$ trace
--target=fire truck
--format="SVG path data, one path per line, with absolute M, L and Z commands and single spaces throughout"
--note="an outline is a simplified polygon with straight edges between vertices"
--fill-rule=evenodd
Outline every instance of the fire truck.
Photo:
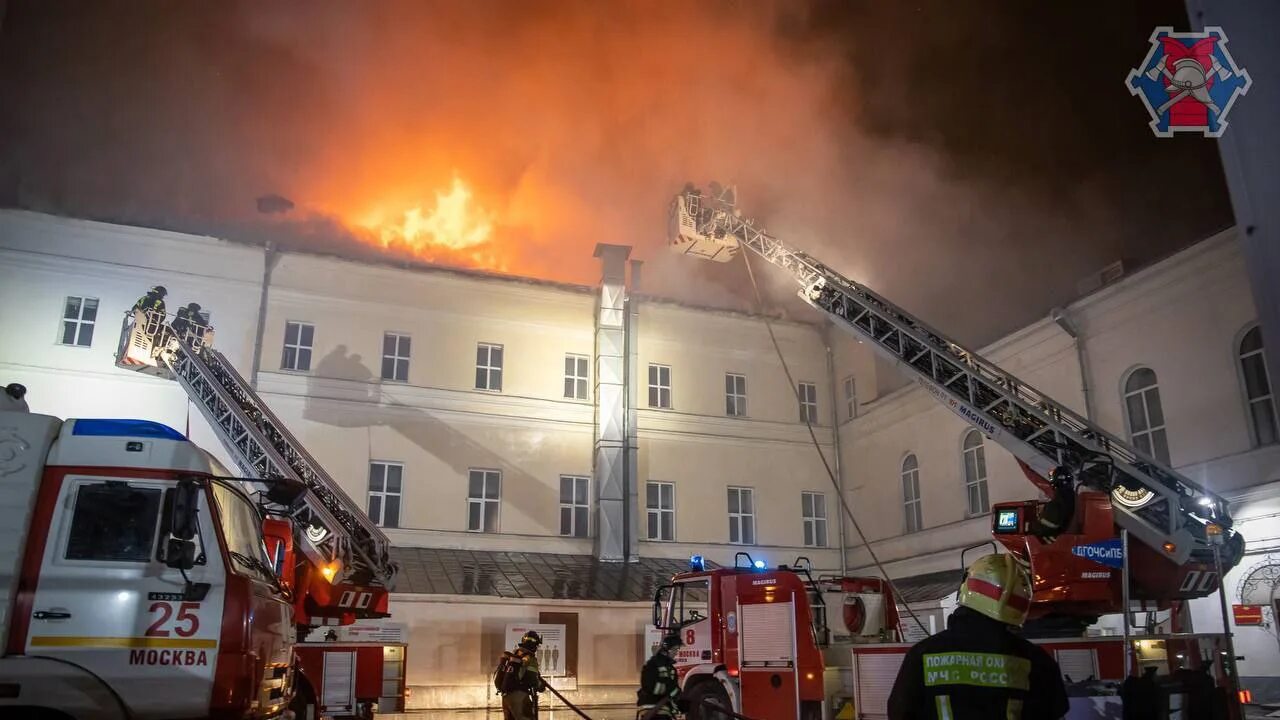
M 220 352 L 212 347 L 213 331 L 197 317 L 178 324 L 157 310 L 134 310 L 125 317 L 116 360 L 117 367 L 177 381 L 207 421 L 240 470 L 239 483 L 256 499 L 265 516 L 264 541 L 271 565 L 292 598 L 293 621 L 297 635 L 297 687 L 291 707 L 301 720 L 321 717 L 368 717 L 374 705 L 382 712 L 403 710 L 406 649 L 403 643 L 335 643 L 318 636 L 323 628 L 388 617 L 389 596 L 398 568 L 390 557 L 390 544 L 380 528 L 349 498 Z
M 20 718 L 272 718 L 285 710 L 292 694 L 294 629 L 288 594 L 272 573 L 262 539 L 261 517 L 254 502 L 215 459 L 168 426 L 137 420 L 65 420 L 23 412 L 0 412 L 0 535 L 3 656 L 0 660 L 0 716 Z
M 672 205 L 670 248 L 696 258 L 726 263 L 745 249 L 786 273 L 798 284 L 800 298 L 888 359 L 944 406 L 1014 455 L 1028 480 L 1051 499 L 997 504 L 992 511 L 992 537 L 1031 570 L 1033 593 L 1027 634 L 1043 633 L 1061 658 L 1089 658 L 1090 680 L 1123 680 L 1127 667 L 1157 667 L 1171 676 L 1179 669 L 1210 672 L 1237 716 L 1230 636 L 1178 633 L 1184 601 L 1218 592 L 1222 575 L 1240 561 L 1245 548 L 1224 500 L 932 328 L 883 297 L 766 232 L 737 209 L 735 191 L 714 183 L 708 194 L 688 184 Z M 820 717 L 823 700 L 835 694 L 822 686 L 825 667 L 818 649 L 831 646 L 831 619 L 840 620 L 852 659 L 857 716 L 883 718 L 888 688 L 909 645 L 897 643 L 895 598 L 873 579 L 839 578 L 820 582 L 794 567 L 765 568 L 761 561 L 712 570 L 693 568 L 656 592 L 654 625 L 682 633 L 687 644 L 676 661 L 694 718 L 715 716 L 705 708 L 718 705 L 749 716 L 778 720 Z M 1143 637 L 1127 659 L 1123 643 L 1112 639 L 1081 645 L 1084 629 L 1103 615 L 1134 610 L 1170 610 L 1173 635 Z M 1101 551 L 1125 559 L 1122 572 L 1091 554 Z M 1066 519 L 1054 532 L 1045 532 L 1045 519 L 1055 512 Z M 871 605 L 880 609 L 873 619 L 865 612 Z
M 0 705 L 6 717 L 131 718 L 275 718 L 290 709 L 303 718 L 369 716 L 374 703 L 383 711 L 403 709 L 404 644 L 302 643 L 313 628 L 388 617 L 388 594 L 396 574 L 386 537 L 311 457 L 219 352 L 205 344 L 212 336 L 189 324 L 177 332 L 162 313 L 137 311 L 125 319 L 117 365 L 179 381 L 241 469 L 238 478 L 171 427 L 142 420 L 63 420 L 22 412 L 0 414 L 0 554 L 5 557 L 0 578 L 0 644 Z

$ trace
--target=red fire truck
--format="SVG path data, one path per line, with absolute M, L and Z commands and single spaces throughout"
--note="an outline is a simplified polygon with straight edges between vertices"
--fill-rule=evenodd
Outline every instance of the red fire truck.
M 375 706 L 382 712 L 401 712 L 404 703 L 403 644 L 370 644 L 367 650 L 354 654 L 316 637 L 323 628 L 388 617 L 389 592 L 397 572 L 387 538 L 365 512 L 349 498 L 220 352 L 211 347 L 212 332 L 198 317 L 178 325 L 156 310 L 133 310 L 124 320 L 116 365 L 121 368 L 176 380 L 199 410 L 240 469 L 240 483 L 257 497 L 266 515 L 264 541 L 271 566 L 290 595 L 298 643 L 294 644 L 299 669 L 292 708 L 301 720 L 327 717 L 368 717 Z M 373 681 L 372 671 L 356 671 L 373 661 L 359 659 L 385 653 L 399 658 L 399 663 L 378 663 L 378 675 L 398 673 L 398 682 Z
M 0 714 L 6 718 L 145 719 L 192 717 L 265 719 L 280 716 L 292 696 L 294 628 L 288 594 L 275 577 L 263 546 L 260 510 L 215 459 L 168 426 L 137 420 L 65 420 L 22 412 L 0 414 L 0 594 L 4 656 L 0 658 Z
M 1171 611 L 1175 632 L 1183 602 L 1219 591 L 1220 579 L 1243 555 L 1243 538 L 1234 530 L 1226 501 L 935 330 L 882 297 L 769 234 L 737 210 L 734 190 L 716 186 L 706 195 L 689 184 L 673 203 L 670 237 L 674 251 L 725 263 L 745 248 L 793 277 L 803 300 L 885 356 L 940 403 L 1015 456 L 1029 480 L 1051 499 L 996 505 L 992 515 L 994 539 L 1031 569 L 1033 592 L 1029 628 L 1064 635 L 1080 635 L 1103 614 L 1127 613 L 1136 607 Z M 681 677 L 697 718 L 706 698 L 746 714 L 776 720 L 813 717 L 823 698 L 823 665 L 817 651 L 827 631 L 809 597 L 827 606 L 819 583 L 785 568 L 769 570 L 750 564 L 729 569 L 684 573 L 660 591 L 655 603 L 655 625 L 694 633 L 685 639 L 699 642 L 681 654 Z M 1194 636 L 1176 633 L 1171 636 L 1147 636 L 1148 666 L 1163 670 L 1167 687 L 1176 687 L 1178 671 L 1210 672 L 1230 712 L 1238 716 L 1230 635 Z M 874 676 L 885 693 L 907 645 L 866 645 L 861 632 L 850 634 L 856 678 Z M 1138 655 L 1112 642 L 1087 648 L 1092 678 L 1123 679 L 1124 666 L 1139 667 Z M 859 717 L 884 716 L 883 694 L 863 696 Z M 1061 649 L 1084 667 L 1084 645 Z M 880 603 L 887 611 L 894 599 L 882 592 Z M 1128 584 L 1119 568 L 1133 568 Z M 866 581 L 841 581 L 856 586 Z
M 67 420 L 20 412 L 0 413 L 0 631 L 0 708 L 4 717 L 95 719 L 208 717 L 265 720 L 291 710 L 303 719 L 369 715 L 375 705 L 384 712 L 404 709 L 403 643 L 368 643 L 358 656 L 377 655 L 377 678 L 350 648 L 322 642 L 298 642 L 315 628 L 388 617 L 388 594 L 396 573 L 385 536 L 320 467 L 221 354 L 206 345 L 212 334 L 195 322 L 175 329 L 162 313 L 138 311 L 126 318 L 116 363 L 120 367 L 178 380 L 242 470 L 237 478 L 171 427 L 141 420 Z

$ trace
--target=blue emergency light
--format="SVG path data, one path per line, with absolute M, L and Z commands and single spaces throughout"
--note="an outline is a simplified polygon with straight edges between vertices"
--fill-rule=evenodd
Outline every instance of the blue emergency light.
M 689 562 L 691 571 L 705 571 L 705 562 L 703 556 L 699 555 L 692 555 Z
M 765 569 L 766 565 L 765 561 L 761 560 L 756 560 L 752 563 L 757 570 L 761 570 Z

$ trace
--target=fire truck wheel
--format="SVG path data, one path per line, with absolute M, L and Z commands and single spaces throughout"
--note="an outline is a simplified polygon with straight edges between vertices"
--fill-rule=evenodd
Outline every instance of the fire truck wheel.
M 687 715 L 688 720 L 730 720 L 730 716 L 715 709 L 717 707 L 732 710 L 728 695 L 716 680 L 707 680 L 696 685 L 688 692 L 687 697 L 689 708 Z
M 289 708 L 293 713 L 295 720 L 319 720 L 319 714 L 314 693 L 310 685 L 301 675 L 297 675 L 295 683 L 295 693 Z

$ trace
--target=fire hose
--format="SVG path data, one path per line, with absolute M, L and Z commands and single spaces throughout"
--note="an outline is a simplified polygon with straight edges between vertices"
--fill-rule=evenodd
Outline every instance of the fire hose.
M 586 720 L 593 720 L 592 718 L 571 702 L 564 697 L 561 693 L 544 680 L 542 685 L 563 703 L 577 714 Z
M 700 698 L 699 704 L 715 713 L 733 718 L 736 720 L 757 720 L 757 719 L 737 713 L 715 702 L 709 698 Z M 651 720 L 654 716 L 663 706 L 671 703 L 671 698 L 664 698 L 662 702 L 649 710 L 646 714 L 639 718 L 639 720 Z
M 731 717 L 737 720 L 757 720 L 757 719 L 737 713 L 718 704 L 707 698 L 700 699 L 700 704 L 712 710 L 717 713 Z M 558 691 L 544 680 L 542 685 L 570 709 L 585 720 L 594 720 L 588 714 L 567 699 Z M 669 696 L 640 716 L 638 716 L 638 720 L 652 720 L 659 710 L 672 702 Z

